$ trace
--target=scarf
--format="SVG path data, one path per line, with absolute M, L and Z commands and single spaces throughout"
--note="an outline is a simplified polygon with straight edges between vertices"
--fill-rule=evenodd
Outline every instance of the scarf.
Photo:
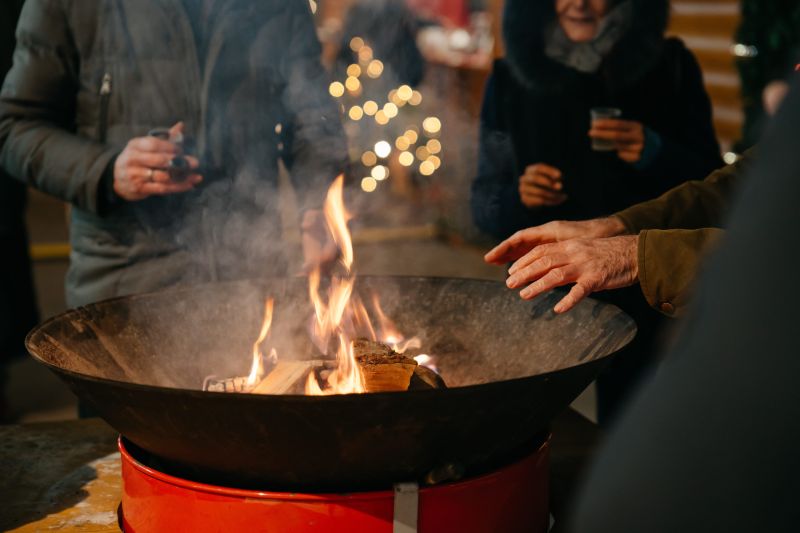
M 593 73 L 599 70 L 604 58 L 612 49 L 629 28 L 632 19 L 633 5 L 632 0 L 625 0 L 609 12 L 600 23 L 597 34 L 591 41 L 578 43 L 571 41 L 567 36 L 556 19 L 546 33 L 545 44 L 545 53 L 547 57 L 564 65 L 583 73 Z

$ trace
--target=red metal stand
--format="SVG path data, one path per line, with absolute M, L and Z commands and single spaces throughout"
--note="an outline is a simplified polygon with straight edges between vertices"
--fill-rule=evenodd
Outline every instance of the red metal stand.
M 549 441 L 525 459 L 492 473 L 467 480 L 415 490 L 402 484 L 401 495 L 395 497 L 396 490 L 346 494 L 317 494 L 275 493 L 220 487 L 177 478 L 145 466 L 132 457 L 120 438 L 119 447 L 122 458 L 123 495 L 122 500 L 122 522 L 126 533 L 172 532 L 281 532 L 368 533 L 414 532 L 429 533 L 546 532 L 548 523 L 548 475 Z

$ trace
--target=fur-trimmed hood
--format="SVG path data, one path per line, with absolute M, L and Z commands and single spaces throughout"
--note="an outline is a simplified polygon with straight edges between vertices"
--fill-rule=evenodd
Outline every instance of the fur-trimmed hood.
M 558 90 L 581 76 L 577 71 L 549 58 L 545 53 L 545 38 L 546 30 L 555 17 L 555 0 L 506 0 L 503 27 L 503 34 L 506 51 L 506 60 L 515 78 L 526 87 L 543 90 Z M 608 86 L 619 89 L 637 82 L 659 59 L 665 39 L 664 34 L 669 20 L 669 0 L 630 0 L 633 4 L 632 20 L 628 29 L 604 60 L 601 72 Z

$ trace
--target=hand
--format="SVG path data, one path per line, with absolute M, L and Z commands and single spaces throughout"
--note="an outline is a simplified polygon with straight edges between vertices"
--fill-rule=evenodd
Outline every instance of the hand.
M 645 142 L 645 136 L 644 127 L 640 122 L 615 119 L 600 119 L 592 122 L 592 127 L 588 135 L 593 139 L 605 140 L 614 142 L 617 153 L 619 158 L 629 163 L 637 163 L 641 158 Z
M 517 260 L 538 246 L 544 244 L 580 238 L 586 239 L 595 238 L 606 238 L 624 234 L 626 229 L 622 221 L 616 217 L 608 217 L 576 222 L 566 221 L 554 221 L 535 227 L 519 231 L 498 245 L 485 256 L 485 262 L 500 265 Z
M 530 300 L 545 292 L 557 287 L 569 284 L 574 284 L 570 291 L 554 308 L 555 313 L 563 313 L 571 309 L 583 299 L 594 292 L 625 287 L 633 285 L 638 281 L 638 235 L 597 239 L 578 239 L 538 246 L 512 265 L 507 283 L 508 288 L 514 289 L 526 286 L 519 294 L 523 299 Z
M 527 166 L 524 173 L 519 180 L 519 190 L 521 201 L 528 208 L 560 205 L 568 198 L 562 191 L 563 187 L 561 170 L 542 163 Z
M 114 167 L 114 190 L 117 195 L 128 201 L 138 201 L 154 195 L 166 195 L 186 192 L 202 181 L 202 176 L 193 173 L 175 182 L 168 170 L 170 161 L 180 153 L 179 147 L 174 143 L 153 137 L 139 137 L 131 140 L 116 160 Z M 192 169 L 199 167 L 199 160 L 190 156 L 183 156 Z M 172 134 L 182 133 L 183 123 L 178 123 L 170 130 Z
M 304 258 L 303 273 L 307 274 L 318 268 L 323 272 L 329 271 L 339 256 L 339 251 L 326 225 L 323 212 L 319 210 L 306 210 L 301 223 L 302 237 L 302 243 Z

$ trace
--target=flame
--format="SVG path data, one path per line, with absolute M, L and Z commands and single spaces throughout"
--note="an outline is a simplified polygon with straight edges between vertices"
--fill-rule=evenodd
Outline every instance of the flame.
M 427 354 L 420 354 L 414 357 L 414 359 L 419 365 L 425 367 L 438 374 L 439 374 L 439 370 L 437 365 L 436 365 L 434 357 Z
M 250 372 L 246 382 L 249 387 L 255 386 L 264 371 L 263 358 L 260 346 L 269 334 L 272 322 L 274 302 L 273 298 L 267 298 L 265 302 L 264 318 L 258 338 L 254 344 L 252 349 L 253 359 Z M 270 359 L 277 360 L 277 352 L 273 349 L 270 355 Z
M 420 348 L 422 344 L 418 337 L 414 337 L 406 339 L 391 319 L 389 319 L 383 310 L 378 295 L 373 291 L 372 296 L 373 307 L 379 323 L 379 337 L 380 341 L 392 347 L 394 351 L 401 354 L 409 349 L 416 348 Z
M 321 274 L 318 266 L 309 276 L 309 296 L 314 307 L 314 326 L 312 334 L 315 344 L 326 354 L 332 338 L 337 341 L 336 356 L 337 366 L 327 378 L 326 387 L 321 386 L 315 373 L 310 373 L 305 386 L 306 395 L 348 394 L 365 392 L 364 380 L 352 349 L 353 328 L 346 326 L 361 318 L 357 305 L 353 305 L 352 300 L 355 278 L 352 272 L 353 256 L 352 240 L 347 224 L 351 216 L 344 207 L 343 192 L 344 179 L 341 174 L 329 188 L 324 208 L 325 220 L 333 240 L 337 244 L 340 254 L 340 261 L 345 270 L 345 276 L 332 276 L 327 292 L 327 302 L 321 295 Z

